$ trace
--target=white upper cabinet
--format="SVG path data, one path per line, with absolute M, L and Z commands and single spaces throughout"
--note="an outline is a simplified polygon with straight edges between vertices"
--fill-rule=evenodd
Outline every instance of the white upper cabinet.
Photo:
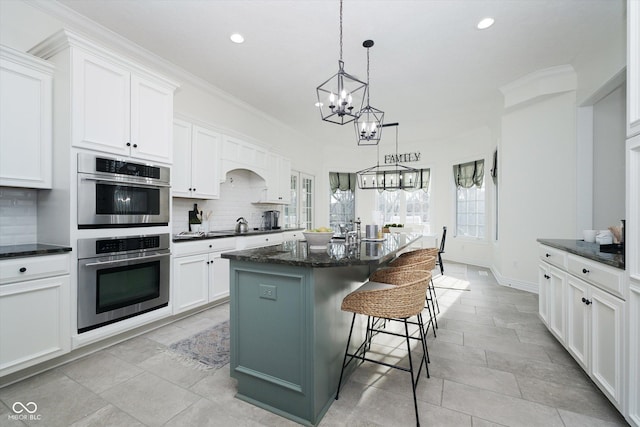
M 628 22 L 627 29 L 627 129 L 627 136 L 630 137 L 634 135 L 640 134 L 640 1 L 636 0 L 627 0 L 627 18 Z
M 275 153 L 269 153 L 267 158 L 270 166 L 267 172 L 266 185 L 266 190 L 262 202 L 282 204 L 289 204 L 291 201 L 290 175 L 291 177 L 291 160 Z
M 173 131 L 174 135 L 173 154 L 174 161 L 172 177 L 173 196 L 203 199 L 218 199 L 220 195 L 220 165 L 221 135 L 211 130 L 179 119 L 175 119 Z
M 86 52 L 79 52 L 74 58 L 74 75 L 73 90 L 74 96 L 73 111 L 74 121 L 73 146 L 160 162 L 171 163 L 171 125 L 173 113 L 173 88 L 161 85 L 132 73 L 125 67 Z
M 0 138 L 0 186 L 8 186 L 34 188 L 52 188 L 52 80 L 55 66 L 40 59 L 4 46 L 0 46 Z
M 68 30 L 61 30 L 30 50 L 33 54 L 52 61 L 57 65 L 55 88 L 58 92 L 55 100 L 56 112 L 61 123 L 69 117 L 70 135 L 62 130 L 56 131 L 56 137 L 69 140 L 74 147 L 132 157 L 153 162 L 172 163 L 172 143 L 173 93 L 177 84 L 160 75 L 98 45 Z M 66 93 L 70 93 L 71 99 L 64 98 Z

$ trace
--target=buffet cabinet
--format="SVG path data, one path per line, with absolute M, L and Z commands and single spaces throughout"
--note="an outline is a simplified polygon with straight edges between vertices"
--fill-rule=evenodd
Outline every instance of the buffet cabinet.
M 539 316 L 550 331 L 568 351 L 615 406 L 623 413 L 624 409 L 625 315 L 625 303 L 623 289 L 624 271 L 548 246 L 539 245 Z

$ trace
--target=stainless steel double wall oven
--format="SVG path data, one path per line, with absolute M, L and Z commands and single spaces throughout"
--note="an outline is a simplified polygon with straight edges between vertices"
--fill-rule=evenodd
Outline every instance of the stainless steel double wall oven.
M 123 228 L 165 226 L 169 224 L 170 200 L 170 171 L 168 167 L 134 162 L 79 152 L 77 182 L 78 229 L 103 229 L 102 237 L 78 239 L 78 334 L 157 309 L 168 305 L 170 285 L 170 235 L 166 233 L 153 233 L 131 236 L 116 236 Z

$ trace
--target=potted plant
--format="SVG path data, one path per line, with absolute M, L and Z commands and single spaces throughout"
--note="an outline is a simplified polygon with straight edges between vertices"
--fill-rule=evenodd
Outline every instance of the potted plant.
M 391 233 L 396 232 L 396 233 L 404 231 L 401 229 L 405 226 L 403 224 L 389 223 L 390 224 L 385 224 L 383 227 L 383 233 Z

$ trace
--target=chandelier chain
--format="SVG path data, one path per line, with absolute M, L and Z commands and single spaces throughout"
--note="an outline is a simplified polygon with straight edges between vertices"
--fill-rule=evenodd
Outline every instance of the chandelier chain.
M 370 105 L 370 69 L 369 50 L 370 50 L 367 46 L 367 107 L 371 106 Z
M 343 2 L 344 1 L 340 0 L 340 12 L 339 29 L 340 49 L 340 61 L 344 60 L 343 59 Z

